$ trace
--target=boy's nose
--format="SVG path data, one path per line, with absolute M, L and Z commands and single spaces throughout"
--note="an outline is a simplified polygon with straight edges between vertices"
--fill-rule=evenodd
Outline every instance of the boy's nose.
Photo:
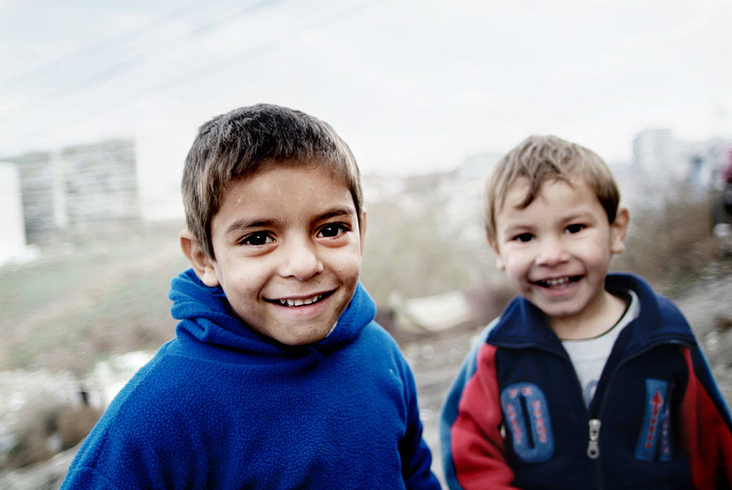
M 318 255 L 314 244 L 304 239 L 293 239 L 283 247 L 284 255 L 281 265 L 280 274 L 283 277 L 293 277 L 302 281 L 307 280 L 323 271 L 323 264 Z
M 565 246 L 561 238 L 545 238 L 540 245 L 539 252 L 536 261 L 537 265 L 550 266 L 554 266 L 562 263 L 568 260 L 569 255 Z

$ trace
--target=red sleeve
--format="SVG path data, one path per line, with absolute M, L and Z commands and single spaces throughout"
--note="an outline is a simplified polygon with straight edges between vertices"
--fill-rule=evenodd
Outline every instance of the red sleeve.
M 466 490 L 475 489 L 503 489 L 516 488 L 511 486 L 514 475 L 505 458 L 504 441 L 501 432 L 502 414 L 495 365 L 496 347 L 484 343 L 478 353 L 477 368 L 474 374 L 465 385 L 459 405 L 458 415 L 451 429 L 452 456 L 457 479 L 461 487 Z
M 684 447 L 690 464 L 694 488 L 701 489 L 729 488 L 732 483 L 732 434 L 724 403 L 718 396 L 714 382 L 702 358 L 695 362 L 689 349 L 683 349 L 689 373 L 688 384 L 681 407 L 681 431 Z M 714 391 L 711 396 L 705 384 L 705 380 Z

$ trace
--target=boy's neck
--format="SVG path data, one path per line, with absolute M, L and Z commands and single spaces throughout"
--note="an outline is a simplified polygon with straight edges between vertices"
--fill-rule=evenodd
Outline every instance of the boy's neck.
M 626 301 L 604 290 L 601 296 L 595 303 L 593 308 L 589 308 L 577 315 L 569 317 L 547 317 L 548 324 L 560 340 L 581 340 L 599 337 L 611 329 L 622 317 L 626 309 Z

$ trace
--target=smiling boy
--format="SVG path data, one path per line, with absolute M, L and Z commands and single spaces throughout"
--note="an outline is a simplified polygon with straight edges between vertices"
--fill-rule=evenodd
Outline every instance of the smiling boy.
M 287 488 L 440 489 L 439 483 L 430 470 L 431 454 L 423 439 L 413 375 L 394 340 L 373 321 L 376 306 L 358 281 L 366 222 L 359 172 L 349 148 L 326 123 L 301 112 L 272 105 L 259 105 L 231 111 L 202 126 L 186 160 L 182 187 L 188 228 L 180 236 L 182 250 L 193 266 L 171 282 L 172 316 L 179 320 L 175 339 L 162 346 L 152 361 L 140 370 L 112 403 L 81 448 L 68 473 L 63 488 Z
M 441 443 L 446 479 L 451 489 L 552 488 L 572 489 L 607 488 L 729 488 L 732 477 L 732 435 L 730 417 L 687 322 L 670 301 L 657 295 L 644 280 L 632 274 L 607 274 L 612 255 L 623 252 L 629 212 L 619 205 L 620 195 L 610 170 L 595 152 L 555 137 L 531 136 L 500 160 L 486 184 L 484 205 L 488 241 L 496 256 L 496 263 L 520 295 L 486 328 L 464 363 L 447 396 L 440 418 Z
M 184 250 L 202 281 L 209 287 L 221 287 L 237 317 L 245 319 L 249 327 L 266 336 L 287 345 L 302 345 L 317 342 L 327 336 L 355 292 L 359 275 L 365 220 L 359 217 L 349 189 L 318 165 L 285 166 L 266 169 L 231 185 L 211 223 L 211 240 L 216 260 L 211 259 L 197 248 L 195 238 L 186 232 L 182 237 Z

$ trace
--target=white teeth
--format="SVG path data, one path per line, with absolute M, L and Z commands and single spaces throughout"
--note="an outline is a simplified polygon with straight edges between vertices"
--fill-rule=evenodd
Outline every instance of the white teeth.
M 283 306 L 287 306 L 290 307 L 308 305 L 312 304 L 322 299 L 322 295 L 317 295 L 312 297 L 303 299 L 289 299 L 277 300 L 277 302 Z
M 546 280 L 546 283 L 550 286 L 557 286 L 565 284 L 570 282 L 570 278 L 568 277 L 562 277 L 564 278 L 550 279 Z
M 566 277 L 559 277 L 555 279 L 546 279 L 543 281 L 547 286 L 551 288 L 556 287 L 563 286 L 572 282 L 572 278 L 568 276 L 564 276 Z

